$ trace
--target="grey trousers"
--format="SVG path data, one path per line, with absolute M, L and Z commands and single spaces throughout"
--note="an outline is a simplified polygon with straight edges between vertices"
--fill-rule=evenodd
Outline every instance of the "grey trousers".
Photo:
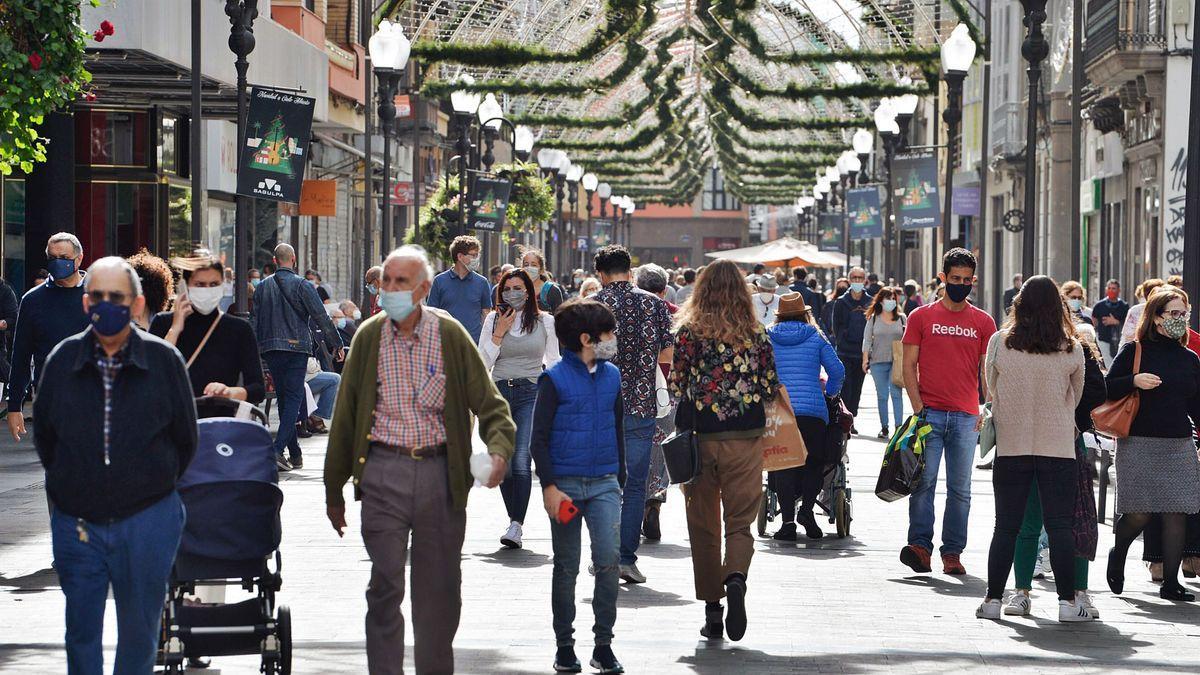
M 416 673 L 423 675 L 454 673 L 453 642 L 459 623 L 461 608 L 461 552 L 465 534 L 466 512 L 453 510 L 448 484 L 447 465 L 445 456 L 416 460 L 372 445 L 360 485 L 362 496 L 362 536 L 373 566 L 367 591 L 366 640 L 369 672 L 373 675 L 403 674 L 405 622 L 400 606 L 405 594 L 405 571 L 411 537 L 411 573 Z

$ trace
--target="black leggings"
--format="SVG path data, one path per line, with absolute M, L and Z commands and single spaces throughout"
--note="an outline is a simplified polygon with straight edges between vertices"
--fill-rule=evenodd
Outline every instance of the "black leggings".
M 1075 548 L 1072 529 L 1078 485 L 1076 459 L 1033 456 L 1001 456 L 994 459 L 993 480 L 996 506 L 995 527 L 988 558 L 988 599 L 1002 599 L 1014 558 L 1015 543 L 1023 520 L 1030 489 L 1036 484 L 1043 509 L 1043 519 L 1050 546 L 1050 559 L 1059 599 L 1071 600 L 1075 597 L 1074 566 Z
M 1142 513 L 1126 513 L 1120 515 L 1116 522 L 1114 551 L 1123 568 L 1130 545 L 1147 527 L 1152 521 L 1152 516 L 1157 516 L 1161 522 L 1161 527 L 1157 541 L 1163 565 L 1163 579 L 1165 587 L 1179 587 L 1178 574 L 1183 555 L 1186 533 L 1187 515 L 1180 513 L 1164 513 L 1160 514 Z
M 1143 560 L 1147 562 L 1163 562 L 1163 539 L 1161 514 L 1151 514 L 1151 518 L 1142 533 L 1144 546 L 1143 551 Z M 1183 551 L 1184 557 L 1195 556 L 1200 556 L 1200 513 L 1186 515 L 1186 532 Z
M 808 451 L 808 457 L 805 466 L 770 473 L 778 500 L 783 524 L 794 522 L 796 514 L 796 503 L 798 496 L 802 503 L 801 508 L 807 513 L 811 514 L 817 496 L 821 490 L 826 466 L 841 458 L 836 458 L 831 462 L 826 458 L 825 442 L 826 422 L 819 418 L 807 416 L 797 416 L 797 425 Z

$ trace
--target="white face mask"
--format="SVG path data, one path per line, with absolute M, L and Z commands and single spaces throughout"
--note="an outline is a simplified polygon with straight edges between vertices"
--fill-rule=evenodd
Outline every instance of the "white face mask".
M 471 271 L 478 271 L 480 267 L 481 263 L 480 259 L 478 255 L 472 256 L 466 258 L 464 262 L 466 268 Z
M 218 306 L 224 294 L 224 287 L 192 287 L 188 286 L 188 297 L 194 309 L 199 313 L 205 315 L 211 314 Z
M 617 355 L 618 348 L 617 339 L 614 337 L 607 340 L 602 340 L 594 344 L 594 353 L 596 359 L 610 361 L 614 359 Z
M 761 291 L 759 294 L 760 300 L 764 303 L 771 303 L 775 296 L 774 292 Z
M 523 269 L 531 279 L 536 281 L 540 275 L 540 269 L 536 266 L 525 266 Z

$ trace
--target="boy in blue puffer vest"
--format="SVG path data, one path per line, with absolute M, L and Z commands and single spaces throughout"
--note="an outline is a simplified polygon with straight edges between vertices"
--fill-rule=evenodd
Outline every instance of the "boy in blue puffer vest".
M 615 316 L 605 304 L 593 300 L 573 299 L 562 304 L 555 314 L 555 332 L 563 351 L 563 359 L 539 377 L 530 449 L 551 524 L 554 558 L 552 588 L 552 610 L 557 649 L 554 671 L 578 673 L 583 669 L 574 652 L 575 584 L 581 556 L 581 520 L 588 524 L 595 577 L 593 600 L 595 644 L 590 665 L 601 673 L 624 673 L 611 648 L 619 581 L 621 489 L 625 481 L 624 434 L 622 428 L 621 378 L 619 368 L 608 361 L 616 357 Z M 579 513 L 564 524 L 558 518 L 563 501 L 571 501 Z

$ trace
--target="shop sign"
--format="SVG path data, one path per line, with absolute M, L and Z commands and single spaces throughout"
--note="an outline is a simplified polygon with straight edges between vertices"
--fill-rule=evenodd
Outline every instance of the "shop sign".
M 240 147 L 237 193 L 245 196 L 294 203 L 300 200 L 306 158 L 310 139 L 315 99 L 273 89 L 255 87 L 251 90 L 247 126 Z
M 702 241 L 702 246 L 705 252 L 732 250 L 741 247 L 741 240 L 737 237 L 704 237 Z
M 952 194 L 952 212 L 960 216 L 978 217 L 980 210 L 980 187 L 954 187 Z
M 411 206 L 414 202 L 414 194 L 413 183 L 410 181 L 400 181 L 393 183 L 392 188 L 391 204 L 394 206 Z
M 301 195 L 299 206 L 299 215 L 312 216 L 337 216 L 337 180 L 304 180 L 302 184 Z

